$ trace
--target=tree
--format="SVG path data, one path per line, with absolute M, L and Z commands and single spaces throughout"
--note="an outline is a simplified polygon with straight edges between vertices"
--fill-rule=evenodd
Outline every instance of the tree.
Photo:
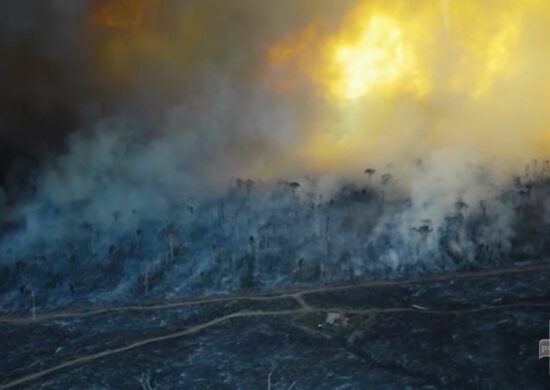
M 325 229 L 324 233 L 325 249 L 325 258 L 324 262 L 322 259 L 320 266 L 320 275 L 321 281 L 324 281 L 325 273 L 325 261 L 328 263 L 331 254 L 330 251 L 330 217 L 328 214 L 325 219 Z
M 139 251 L 140 249 L 141 238 L 143 233 L 143 231 L 142 230 L 138 228 L 135 233 L 136 245 L 136 250 Z
M 90 252 L 92 252 L 95 244 L 95 240 L 94 240 L 96 232 L 96 227 L 94 223 L 89 221 L 85 221 L 81 223 L 81 227 L 89 238 L 89 248 Z
M 301 185 L 297 182 L 290 182 L 286 184 L 290 187 L 290 188 L 293 195 L 294 196 L 296 192 L 296 191 L 300 186 Z
M 255 240 L 253 236 L 250 236 L 248 241 L 249 247 L 249 253 L 245 257 L 246 260 L 244 274 L 242 281 L 242 287 L 246 288 L 250 288 L 254 286 L 254 279 L 255 269 L 256 255 Z
M 365 169 L 364 173 L 368 175 L 369 185 L 372 181 L 372 177 L 376 172 L 376 170 L 372 168 L 369 168 Z
M 433 231 L 433 228 L 427 224 L 424 224 L 418 227 L 413 227 L 412 229 L 420 234 L 423 240 L 425 240 L 429 234 Z
M 480 200 L 480 206 L 482 213 L 482 218 L 485 219 L 487 218 L 487 201 L 485 200 Z
M 470 206 L 461 199 L 459 199 L 455 202 L 455 206 L 457 210 L 457 212 L 461 212 L 464 209 L 468 208 Z
M 149 287 L 149 269 L 148 266 L 145 272 L 144 279 L 145 293 L 146 297 L 148 295 Z
M 112 216 L 115 222 L 118 222 L 122 215 L 120 211 L 116 210 L 112 212 Z
M 393 177 L 391 174 L 385 174 L 381 176 L 381 183 L 383 186 L 387 186 L 392 181 Z
M 162 232 L 163 235 L 168 239 L 169 251 L 169 255 L 170 261 L 174 261 L 174 238 L 177 236 L 178 232 L 172 225 L 168 225 Z
M 252 190 L 255 185 L 255 183 L 253 180 L 249 179 L 248 178 L 245 182 L 246 193 L 247 197 L 250 197 Z
M 33 291 L 31 292 L 32 304 L 32 310 L 31 308 L 32 316 L 32 320 L 35 321 L 36 317 L 36 309 L 35 296 L 35 292 Z

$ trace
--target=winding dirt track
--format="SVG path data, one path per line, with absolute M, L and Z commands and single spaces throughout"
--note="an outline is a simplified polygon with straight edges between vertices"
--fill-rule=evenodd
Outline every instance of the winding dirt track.
M 54 319 L 91 316 L 100 314 L 130 311 L 141 311 L 165 309 L 208 303 L 216 303 L 240 300 L 263 301 L 270 301 L 278 299 L 289 298 L 297 299 L 301 307 L 305 302 L 302 298 L 309 294 L 334 291 L 358 289 L 368 287 L 398 286 L 417 283 L 469 278 L 475 278 L 508 274 L 517 274 L 541 270 L 550 270 L 550 260 L 536 265 L 472 271 L 467 271 L 423 276 L 407 279 L 378 279 L 354 284 L 326 286 L 322 287 L 297 289 L 282 290 L 268 294 L 242 294 L 215 296 L 199 298 L 190 298 L 166 302 L 162 302 L 145 305 L 128 305 L 108 306 L 84 310 L 69 310 L 57 311 L 41 314 L 37 314 L 34 320 L 29 316 L 4 316 L 0 317 L 0 323 L 6 323 L 16 325 L 23 325 L 28 323 L 45 321 Z
M 106 350 L 78 357 L 52 367 L 26 375 L 14 380 L 0 384 L 0 390 L 12 388 L 40 378 L 55 372 L 99 359 L 104 357 L 121 353 L 148 345 L 193 334 L 232 319 L 268 316 L 284 316 L 311 313 L 322 313 L 335 312 L 351 314 L 414 312 L 429 315 L 446 315 L 508 309 L 520 307 L 550 307 L 550 302 L 522 302 L 469 308 L 453 309 L 428 309 L 409 307 L 375 308 L 363 309 L 325 308 L 316 308 L 307 303 L 303 296 L 308 294 L 360 288 L 374 286 L 391 286 L 432 281 L 441 281 L 465 278 L 475 278 L 498 275 L 521 273 L 550 269 L 550 262 L 538 265 L 520 268 L 507 268 L 479 271 L 473 271 L 431 276 L 427 276 L 404 280 L 376 280 L 359 284 L 340 286 L 329 286 L 318 288 L 289 291 L 271 295 L 235 295 L 156 304 L 145 306 L 132 305 L 101 308 L 88 311 L 65 311 L 46 314 L 37 317 L 35 321 L 42 321 L 60 318 L 89 316 L 103 313 L 140 310 L 155 310 L 204 303 L 212 303 L 239 300 L 258 300 L 267 301 L 285 298 L 295 299 L 300 306 L 296 309 L 272 311 L 241 311 L 222 316 L 201 324 L 195 325 L 170 334 L 143 339 L 121 347 Z M 0 321 L 14 325 L 27 324 L 33 320 L 26 317 L 3 317 Z

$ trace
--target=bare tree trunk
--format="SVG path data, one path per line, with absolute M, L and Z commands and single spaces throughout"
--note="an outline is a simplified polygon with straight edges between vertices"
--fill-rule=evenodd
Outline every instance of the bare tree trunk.
M 325 255 L 325 259 L 326 260 L 321 263 L 321 272 L 320 278 L 321 276 L 321 281 L 324 281 L 325 273 L 325 262 L 329 263 L 330 259 L 330 246 L 329 231 L 330 217 L 328 216 L 326 217 L 325 226 Z
M 32 302 L 32 308 L 31 313 L 32 311 L 32 320 L 35 321 L 36 319 L 36 310 L 35 299 L 35 295 L 34 291 L 31 292 Z
M 145 273 L 145 295 L 148 296 L 149 284 L 149 270 L 147 269 Z
M 136 243 L 135 241 L 136 245 L 136 251 L 139 252 L 140 248 L 140 234 L 136 232 L 135 237 Z
M 172 263 L 174 259 L 173 246 L 173 239 L 172 235 L 169 235 L 169 246 L 170 256 L 170 260 Z
M 273 373 L 273 368 L 269 373 L 267 379 L 267 390 L 271 390 L 271 377 Z

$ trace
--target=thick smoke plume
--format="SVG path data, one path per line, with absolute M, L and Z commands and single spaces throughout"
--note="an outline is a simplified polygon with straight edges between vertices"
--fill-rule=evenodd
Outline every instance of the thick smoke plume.
M 550 90 L 550 52 L 543 46 L 549 31 L 550 6 L 539 0 L 507 0 L 498 5 L 474 1 L 300 1 L 145 0 L 49 1 L 35 2 L 7 1 L 0 19 L 0 46 L 3 52 L 0 133 L 6 162 L 14 156 L 31 157 L 30 164 L 19 159 L 5 169 L 4 190 L 0 191 L 2 280 L 5 302 L 16 308 L 15 295 L 50 286 L 52 302 L 69 290 L 73 294 L 111 293 L 191 291 L 208 285 L 212 289 L 245 288 L 474 266 L 542 255 L 548 243 L 541 239 L 526 240 L 524 232 L 543 232 L 548 222 L 547 188 L 550 114 L 544 109 Z M 82 280 L 96 269 L 97 280 Z

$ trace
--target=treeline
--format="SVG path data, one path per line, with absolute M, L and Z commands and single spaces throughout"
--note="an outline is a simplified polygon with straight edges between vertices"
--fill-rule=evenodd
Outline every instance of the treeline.
M 531 168 L 505 185 L 494 186 L 488 178 L 479 172 L 480 185 L 449 193 L 427 187 L 420 198 L 406 193 L 391 173 L 378 174 L 373 168 L 366 169 L 364 183 L 344 183 L 331 191 L 319 192 L 313 179 L 267 184 L 239 178 L 222 194 L 170 204 L 169 217 L 155 218 L 154 212 L 143 218 L 135 209 L 127 213 L 112 209 L 109 223 L 80 219 L 54 238 L 37 238 L 25 240 L 24 226 L 3 236 L 0 270 L 0 303 L 4 311 L 30 307 L 31 301 L 40 307 L 87 301 L 105 301 L 202 293 L 244 289 L 262 289 L 301 284 L 317 284 L 492 266 L 516 261 L 537 260 L 550 251 L 550 179 L 545 166 Z M 79 209 L 86 206 L 84 202 L 50 210 L 46 204 L 36 208 L 37 218 L 47 221 L 59 218 L 69 221 L 78 220 Z M 417 175 L 423 175 L 423 167 L 419 164 Z

